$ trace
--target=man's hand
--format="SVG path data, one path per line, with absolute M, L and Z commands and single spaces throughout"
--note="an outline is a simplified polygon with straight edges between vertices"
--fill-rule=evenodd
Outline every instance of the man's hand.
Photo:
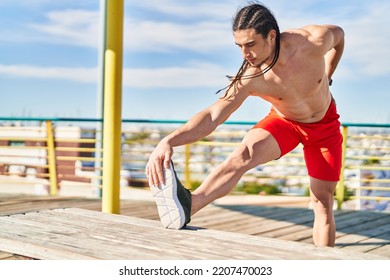
M 164 173 L 164 169 L 169 168 L 171 159 L 173 152 L 173 148 L 166 142 L 163 139 L 157 146 L 150 156 L 146 168 L 145 172 L 149 182 L 149 186 L 158 186 L 161 184 L 165 183 Z

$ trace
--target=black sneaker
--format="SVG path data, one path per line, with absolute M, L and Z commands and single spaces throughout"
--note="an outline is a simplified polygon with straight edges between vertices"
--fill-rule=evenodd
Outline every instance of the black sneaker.
M 151 191 L 157 205 L 159 215 L 161 223 L 168 229 L 180 229 L 190 222 L 191 200 L 191 192 L 183 186 L 177 177 L 172 161 L 171 163 L 169 169 L 165 169 L 165 184 L 158 186 L 150 186 Z

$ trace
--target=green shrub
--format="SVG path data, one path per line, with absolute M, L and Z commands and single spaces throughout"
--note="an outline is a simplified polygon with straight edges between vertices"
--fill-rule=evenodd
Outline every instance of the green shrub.
M 268 195 L 281 193 L 281 191 L 279 187 L 275 185 L 264 184 L 260 184 L 255 182 L 245 182 L 241 183 L 235 187 L 234 192 L 240 193 L 253 194 L 257 194 L 262 193 Z M 202 182 L 200 181 L 192 181 L 191 184 L 191 189 L 192 191 L 198 188 Z
M 265 184 L 261 184 L 254 182 L 245 182 L 240 185 L 241 186 L 236 187 L 236 190 L 242 192 L 249 194 L 257 194 L 262 193 L 267 195 L 276 194 L 280 193 L 281 192 L 278 186 L 274 185 Z

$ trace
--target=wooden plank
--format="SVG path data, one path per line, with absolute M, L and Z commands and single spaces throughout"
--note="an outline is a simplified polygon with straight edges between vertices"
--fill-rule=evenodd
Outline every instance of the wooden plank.
M 313 245 L 309 244 L 286 241 L 270 238 L 261 238 L 268 246 L 274 248 L 275 251 L 279 251 L 284 253 L 284 250 L 295 251 L 295 259 L 328 259 L 329 257 L 328 253 L 335 254 L 329 259 L 365 259 L 365 257 L 372 258 L 376 259 L 378 256 L 381 260 L 382 256 L 372 255 L 366 254 L 350 255 L 348 251 L 340 250 L 336 248 L 324 247 L 317 247 Z M 237 241 L 242 242 L 246 242 L 251 243 L 254 247 L 259 241 L 257 236 L 246 235 L 238 234 L 240 235 L 233 234 Z M 201 231 L 201 235 L 215 234 L 216 231 L 213 230 Z M 218 231 L 218 233 L 226 236 L 227 238 L 231 237 L 232 233 Z M 312 256 L 308 257 L 308 250 L 317 257 Z M 275 258 L 269 257 L 273 260 Z M 384 259 L 388 259 L 385 256 Z
M 260 235 L 265 237 L 274 238 L 278 238 L 282 239 L 283 236 L 290 234 L 294 234 L 301 231 L 308 230 L 312 229 L 312 223 L 308 224 L 294 224 L 290 226 L 286 227 L 279 228 L 271 231 L 259 234 Z
M 285 212 L 283 217 L 272 217 L 263 221 L 259 224 L 247 224 L 239 229 L 242 233 L 265 236 L 267 233 L 272 232 L 278 229 L 285 229 L 295 225 L 306 224 L 312 225 L 313 219 L 312 214 L 307 215 L 306 211 L 305 213 L 298 213 L 298 215 L 293 214 L 293 218 L 287 218 Z
M 24 256 L 23 256 L 10 253 L 6 252 L 0 252 L 0 260 L 30 260 L 32 259 Z
M 196 216 L 190 224 L 196 226 L 208 227 L 221 230 L 251 234 L 263 233 L 278 227 L 289 225 L 289 222 L 282 222 L 274 221 L 273 219 L 287 220 L 290 215 L 294 216 L 295 213 L 299 213 L 302 209 L 290 211 L 290 209 L 284 209 L 276 207 L 269 208 L 265 207 L 255 207 L 251 206 L 249 211 L 236 212 L 246 208 L 242 207 L 234 207 L 232 211 L 230 208 L 223 208 L 224 214 L 222 219 L 221 216 L 221 210 L 214 215 L 210 215 L 208 210 L 204 212 L 203 216 Z M 308 219 L 312 220 L 312 218 L 307 216 L 303 219 Z M 296 215 L 302 220 L 301 214 Z
M 343 236 L 348 235 L 352 228 L 356 226 L 360 226 L 362 224 L 366 224 L 372 221 L 372 219 L 376 217 L 373 213 L 365 213 L 358 211 L 349 212 L 339 211 L 335 211 L 336 235 L 336 247 L 338 242 L 339 238 Z M 312 241 L 312 237 L 311 232 L 309 227 L 299 231 L 295 231 L 297 237 L 294 237 L 294 233 L 290 234 L 286 232 L 281 237 L 282 239 L 286 238 L 287 240 L 291 240 L 310 243 Z
M 365 241 L 359 242 L 357 245 L 359 246 L 354 246 L 353 250 L 359 252 L 369 252 L 373 253 L 374 250 L 379 247 L 389 247 L 390 249 L 390 232 L 386 231 L 385 233 L 363 240 Z M 388 255 L 390 258 L 390 251 Z
M 9 257 L 13 255 L 13 254 L 5 252 L 0 252 L 0 260 L 9 258 Z
M 278 230 L 283 229 L 282 234 L 276 233 L 277 237 L 281 235 L 295 233 L 303 229 L 307 230 L 303 235 L 303 237 L 299 236 L 289 238 L 292 240 L 297 240 L 309 238 L 311 237 L 311 231 L 313 220 L 313 215 L 312 210 L 298 208 L 292 209 L 288 208 L 272 207 L 274 208 L 247 206 L 250 210 L 244 213 L 251 213 L 256 215 L 253 219 L 247 216 L 243 216 L 241 215 L 239 219 L 235 219 L 230 222 L 228 221 L 217 222 L 217 225 L 211 220 L 209 222 L 211 228 L 216 229 L 231 231 L 254 235 L 268 236 L 272 237 L 273 232 Z M 345 216 L 346 212 L 336 212 L 334 216 Z M 233 205 L 232 209 L 241 211 L 242 207 L 234 207 Z M 233 213 L 236 215 L 240 215 L 241 213 L 232 212 L 228 215 L 233 217 Z M 306 225 L 305 227 L 296 226 L 301 224 Z M 220 220 L 215 217 L 210 217 L 208 218 Z M 191 223 L 196 225 L 198 223 Z
M 71 197 L 65 197 L 67 198 L 59 197 L 47 197 L 29 196 L 25 197 L 24 196 L 15 199 L 11 202 L 4 201 L 4 196 L 2 199 L 2 203 L 0 206 L 0 215 L 9 215 L 19 213 L 24 213 L 30 211 L 37 211 L 43 209 L 52 209 L 64 207 L 77 207 L 86 208 L 99 206 L 101 204 L 100 200 L 94 199 L 90 199 Z
M 51 242 L 57 235 L 61 235 L 61 244 L 74 246 L 89 250 L 88 254 L 101 257 L 101 254 L 112 259 L 117 259 L 124 255 L 131 258 L 135 257 L 139 254 L 137 251 L 141 246 L 143 256 L 148 259 L 155 258 L 164 254 L 169 248 L 150 247 L 151 241 L 159 242 L 160 240 L 154 236 L 154 232 L 144 231 L 142 227 L 133 228 L 121 224 L 118 228 L 118 224 L 93 218 L 93 219 L 70 213 L 53 213 L 50 211 L 44 211 L 39 213 L 28 213 L 25 215 L 19 215 L 13 220 L 21 224 L 23 229 L 30 226 L 28 230 L 39 235 L 43 233 L 45 237 L 45 243 L 49 238 Z M 173 253 L 166 258 L 184 257 L 179 254 Z M 77 235 L 77 239 L 74 243 L 69 236 Z M 131 244 L 137 246 L 127 246 L 131 242 L 137 242 Z M 50 221 L 50 225 L 46 225 L 46 221 Z M 35 239 L 39 237 L 34 235 Z
M 373 244 L 378 243 L 376 246 L 380 247 L 381 246 L 390 244 L 390 233 L 387 224 L 383 224 L 360 232 L 339 238 L 338 242 L 338 246 L 343 247 L 350 247 L 349 250 L 365 252 L 373 249 Z
M 338 246 L 344 247 L 355 243 L 360 241 L 369 237 L 373 237 L 382 233 L 389 232 L 390 215 L 386 215 L 384 216 L 379 216 L 379 218 L 375 218 L 370 220 L 363 223 L 356 224 L 345 229 L 344 230 L 346 234 L 342 236 L 337 239 Z
M 27 214 L 29 215 L 22 216 L 22 215 L 18 216 L 19 220 L 21 218 L 25 218 L 23 224 L 21 228 L 25 229 L 26 226 L 29 225 L 36 223 L 37 217 L 33 217 L 37 215 L 31 214 Z M 167 250 L 168 250 L 173 247 L 169 244 L 168 248 L 159 248 L 159 250 L 158 254 L 153 257 L 157 258 L 161 258 L 161 253 L 160 249 L 164 251 L 164 258 L 169 258 L 169 254 L 167 254 Z M 154 238 L 154 233 L 152 233 L 152 236 L 145 236 L 145 232 L 143 232 L 141 239 L 143 240 L 136 240 L 139 242 L 146 242 L 149 244 L 152 240 L 150 239 Z M 66 235 L 70 234 L 69 229 L 75 230 L 74 229 L 69 227 L 74 223 L 72 222 L 66 221 L 62 223 L 61 222 L 61 226 L 66 227 L 67 231 L 65 233 Z M 42 230 L 44 234 L 48 235 L 52 229 L 49 226 L 48 231 L 47 233 L 45 229 L 41 228 L 46 226 L 42 225 L 37 229 L 37 233 L 42 233 Z M 45 222 L 49 220 L 50 220 L 50 224 L 54 226 L 54 230 L 56 230 L 56 222 L 52 220 L 54 219 L 49 219 L 49 217 L 44 217 L 43 220 Z M 85 238 L 79 236 L 78 241 L 82 242 L 87 248 L 89 244 L 86 240 L 82 240 Z M 117 228 L 116 227 L 115 235 L 115 239 L 118 240 L 121 230 Z M 102 237 L 102 231 L 104 231 L 104 227 L 103 229 L 99 223 L 99 235 L 101 239 Z M 103 248 L 105 252 L 105 254 L 111 258 L 115 258 L 116 256 L 112 254 L 110 256 L 107 252 L 107 248 Z M 99 246 L 99 244 L 93 244 L 90 246 L 100 248 L 101 251 L 103 246 Z M 132 229 L 131 240 L 135 241 L 134 240 L 135 236 L 134 235 L 134 229 Z M 208 240 L 205 244 L 204 248 L 208 248 L 210 244 Z M 85 224 L 86 221 L 84 221 L 78 217 L 78 221 L 82 223 L 80 224 Z M 110 235 L 112 232 L 112 227 L 108 227 Z M 213 250 L 209 252 L 209 256 L 211 252 L 213 255 L 217 255 Z M 126 234 L 126 238 L 128 239 L 129 233 L 127 230 L 125 233 Z M 120 248 L 123 248 L 123 245 L 124 241 L 122 240 Z M 236 250 L 235 254 L 237 258 L 238 257 L 239 257 L 237 250 Z M 160 238 L 159 237 L 156 241 L 157 242 L 161 242 Z M 142 251 L 144 258 L 145 256 L 145 250 Z M 127 254 L 126 257 L 131 257 L 131 255 Z M 74 246 L 79 245 L 73 243 L 72 245 Z M 197 254 L 199 258 L 199 253 L 199 249 L 197 253 Z M 73 216 L 71 220 L 72 221 L 74 221 Z M 184 253 L 188 255 L 188 251 Z M 220 257 L 225 258 L 222 256 L 218 256 L 218 258 Z M 164 247 L 161 244 L 160 245 L 160 247 Z M 63 219 L 59 219 L 60 222 Z M 119 248 L 115 248 L 116 251 Z M 179 256 L 174 256 L 175 258 Z M 166 232 L 165 229 L 164 232 Z M 247 255 L 247 253 L 244 254 Z M 34 221 L 31 220 L 33 219 Z M 134 249 L 133 247 L 132 250 Z
M 36 221 L 33 223 L 24 223 L 20 225 L 12 225 L 13 231 L 17 238 L 10 236 L 0 228 L 0 237 L 6 237 L 14 241 L 20 241 L 24 239 L 28 239 L 24 245 L 28 247 L 33 246 L 31 252 L 24 251 L 23 254 L 27 255 L 31 255 L 38 258 L 53 259 L 113 259 L 132 258 L 154 259 L 162 256 L 164 252 L 158 247 L 150 249 L 145 237 L 139 245 L 135 239 L 134 230 L 127 232 L 127 236 L 124 241 L 117 233 L 112 234 L 112 227 L 109 234 L 100 227 L 98 232 L 92 232 L 82 228 L 70 228 L 69 224 L 64 223 L 65 230 L 59 230 L 57 226 L 45 228 L 41 222 L 38 226 Z M 53 251 L 46 252 L 43 256 L 39 250 L 43 248 L 49 248 Z M 176 258 L 180 258 L 180 255 L 169 254 L 166 259 Z M 20 250 L 20 244 L 16 242 L 17 250 Z M 97 230 L 94 226 L 90 230 Z M 53 220 L 49 220 L 51 224 Z M 139 246 L 132 246 L 135 244 Z
M 380 220 L 385 216 L 379 215 L 378 214 L 380 213 L 367 212 L 361 211 L 357 211 L 355 212 L 350 214 L 344 218 L 342 219 L 336 219 L 336 226 L 338 231 L 347 233 L 352 230 L 354 231 L 365 227 L 370 223 L 377 221 L 375 220 Z
M 195 214 L 192 218 L 190 225 L 195 226 L 199 226 L 206 227 L 213 226 L 213 228 L 217 228 L 221 226 L 223 227 L 227 227 L 226 224 L 230 222 L 232 223 L 243 220 L 251 216 L 240 213 L 232 213 L 231 211 L 217 207 L 213 207 L 212 211 L 210 206 L 207 212 L 202 212 Z
M 81 209 L 60 209 L 28 213 L 24 215 L 14 215 L 7 217 L 0 217 L 0 249 L 38 258 L 53 259 L 85 259 L 92 258 L 117 259 L 258 259 L 377 259 L 382 257 L 369 254 L 350 254 L 334 248 L 318 248 L 312 245 L 244 235 L 190 227 L 185 230 L 176 231 L 163 229 L 160 222 L 118 215 L 112 215 L 99 212 Z
M 380 255 L 388 257 L 390 257 L 390 246 L 388 243 L 387 245 L 377 246 L 368 252 L 373 254 Z M 387 241 L 389 240 L 388 238 Z

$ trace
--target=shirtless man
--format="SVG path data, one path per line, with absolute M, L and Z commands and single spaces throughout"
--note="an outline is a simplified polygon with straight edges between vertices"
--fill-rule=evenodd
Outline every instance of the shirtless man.
M 216 199 L 226 195 L 234 188 L 245 172 L 257 166 L 279 158 L 294 149 L 299 143 L 303 144 L 306 164 L 310 178 L 310 194 L 314 212 L 313 240 L 316 246 L 335 246 L 335 225 L 332 207 L 335 188 L 340 175 L 342 139 L 336 106 L 329 89 L 331 78 L 342 55 L 344 46 L 344 32 L 340 27 L 332 25 L 313 25 L 280 33 L 278 25 L 272 13 L 265 7 L 259 4 L 251 4 L 239 10 L 233 20 L 233 32 L 235 43 L 241 50 L 244 61 L 236 76 L 231 78 L 231 82 L 225 89 L 225 95 L 209 107 L 193 116 L 186 124 L 161 140 L 150 156 L 146 169 L 146 174 L 157 205 L 161 221 L 166 228 L 179 229 L 189 223 L 191 216 Z M 249 131 L 238 148 L 218 167 L 207 177 L 200 187 L 191 193 L 182 186 L 175 173 L 171 159 L 174 147 L 198 141 L 212 132 L 230 116 L 244 101 L 249 96 L 257 96 L 271 103 L 271 112 Z

